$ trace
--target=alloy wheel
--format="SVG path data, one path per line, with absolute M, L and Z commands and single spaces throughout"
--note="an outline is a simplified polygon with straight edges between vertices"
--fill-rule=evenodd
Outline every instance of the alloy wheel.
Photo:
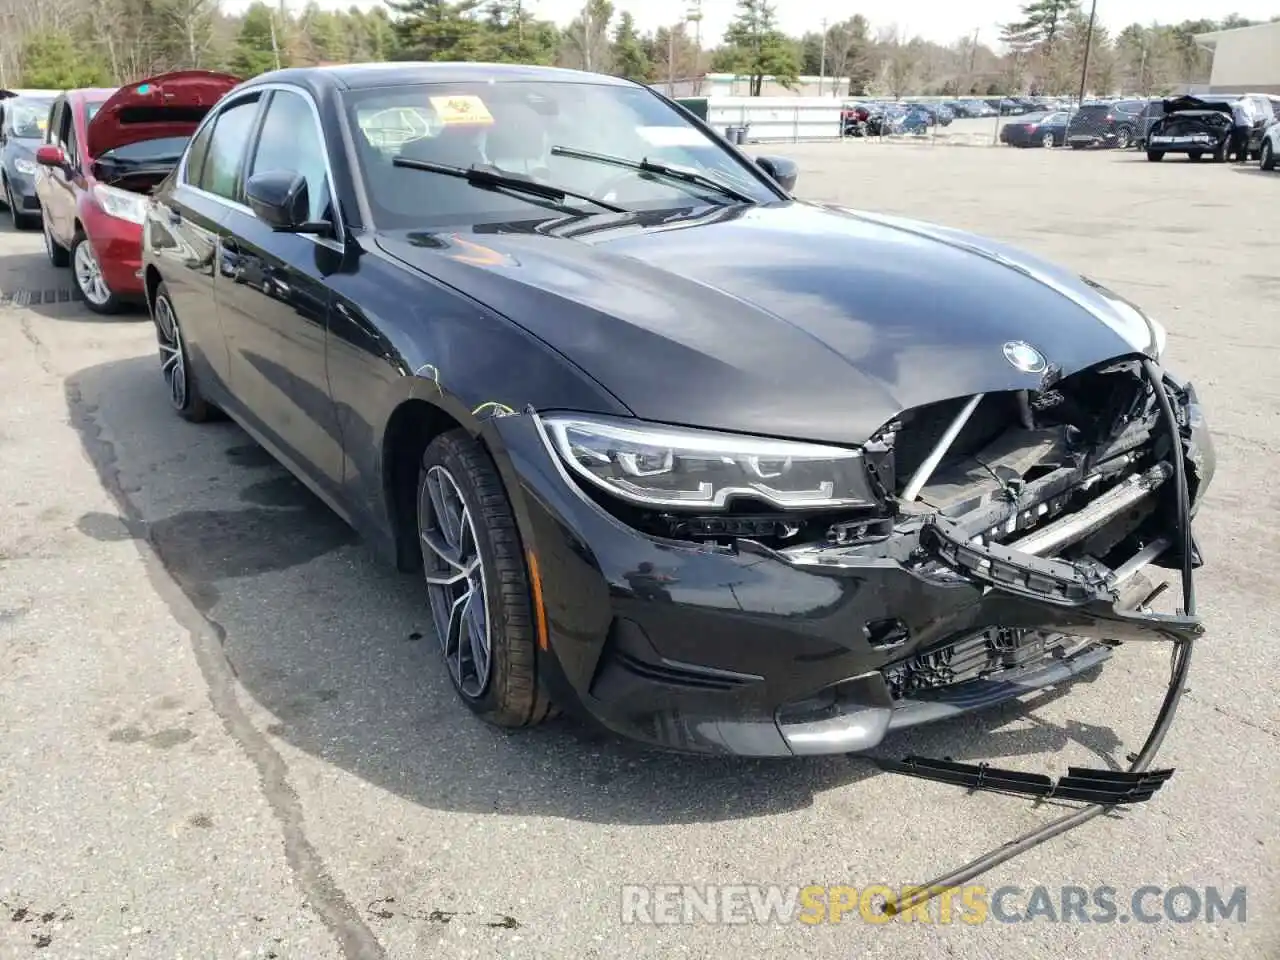
M 161 357 L 161 371 L 173 405 L 179 412 L 186 409 L 188 395 L 187 372 L 185 368 L 185 355 L 180 328 L 171 305 L 165 296 L 156 299 L 154 312 Z
M 1117 148 L 1122 150 L 1127 149 L 1130 145 L 1130 134 L 1127 128 L 1121 128 L 1117 133 Z
M 1046 148 L 1052 148 L 1055 144 L 1054 135 L 1051 133 L 1046 133 L 1042 138 L 1042 145 Z
M 490 681 L 492 653 L 486 577 L 471 512 L 453 475 L 444 466 L 432 465 L 427 470 L 418 498 L 419 533 L 427 562 L 425 576 L 434 623 L 446 665 L 457 688 L 467 697 L 477 699 L 485 693 Z
M 96 306 L 104 306 L 111 298 L 112 294 L 103 277 L 100 266 L 93 251 L 91 242 L 85 239 L 76 244 L 74 256 L 74 270 L 77 283 L 86 300 Z M 46 235 L 46 243 L 52 242 Z

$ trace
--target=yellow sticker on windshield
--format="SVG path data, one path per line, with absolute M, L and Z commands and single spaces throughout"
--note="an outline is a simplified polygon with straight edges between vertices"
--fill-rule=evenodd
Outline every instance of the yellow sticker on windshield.
M 37 125 L 39 130 L 43 132 L 47 130 L 48 121 L 46 117 L 42 117 L 37 119 Z
M 485 104 L 478 96 L 471 95 L 431 96 L 430 101 L 443 125 L 464 125 L 468 124 L 485 125 L 492 124 L 494 119 Z

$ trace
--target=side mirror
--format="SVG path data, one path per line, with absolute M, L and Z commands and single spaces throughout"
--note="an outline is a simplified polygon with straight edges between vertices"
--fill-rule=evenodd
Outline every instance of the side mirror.
M 309 220 L 310 202 L 308 186 L 305 178 L 295 172 L 275 170 L 255 174 L 246 182 L 245 191 L 248 204 L 257 217 L 269 225 L 273 231 L 282 232 L 322 234 L 328 232 L 332 228 L 326 221 L 314 222 Z
M 37 165 L 53 168 L 65 169 L 67 165 L 65 156 L 58 146 L 50 144 L 38 146 L 35 157 Z
M 778 156 L 757 156 L 756 161 L 757 165 L 768 174 L 787 192 L 793 191 L 798 180 L 799 168 L 796 162 L 787 158 Z

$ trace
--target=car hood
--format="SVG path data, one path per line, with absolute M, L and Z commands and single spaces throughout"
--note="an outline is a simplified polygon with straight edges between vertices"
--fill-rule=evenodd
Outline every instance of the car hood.
M 1179 97 L 1163 99 L 1163 107 L 1165 113 L 1204 111 L 1231 114 L 1233 110 L 1232 104 L 1224 101 L 1205 100 L 1198 97 L 1188 95 Z
M 189 70 L 158 75 L 121 88 L 111 95 L 96 112 L 86 129 L 86 149 L 89 156 L 96 158 L 113 149 L 133 143 L 168 137 L 189 136 L 214 104 L 241 81 L 237 77 L 209 71 Z
M 842 443 L 861 443 L 904 409 L 974 393 L 1040 387 L 1044 376 L 1018 371 L 1005 356 L 1005 344 L 1025 340 L 1064 374 L 1146 348 L 1152 337 L 1144 317 L 1124 300 L 1071 274 L 1001 244 L 919 222 L 791 201 L 670 213 L 605 215 L 479 226 L 465 232 L 383 233 L 377 239 L 384 251 L 506 315 L 580 366 L 639 417 L 663 422 Z

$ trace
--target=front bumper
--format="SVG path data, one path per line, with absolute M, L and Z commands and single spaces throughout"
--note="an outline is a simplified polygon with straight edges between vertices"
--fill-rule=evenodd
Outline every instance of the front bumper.
M 905 559 L 861 557 L 846 549 L 821 547 L 779 552 L 742 539 L 730 548 L 649 537 L 618 520 L 580 490 L 545 443 L 536 416 L 525 414 L 492 419 L 484 427 L 512 496 L 525 546 L 537 555 L 552 656 L 540 658 L 543 679 L 561 704 L 575 706 L 618 734 L 680 751 L 772 757 L 857 751 L 874 748 L 888 732 L 980 709 L 1080 675 L 1105 661 L 1117 641 L 1195 637 L 1202 631 L 1197 620 L 1134 611 L 1148 592 L 1140 568 L 1165 552 L 1159 548 L 1115 571 L 1047 559 L 991 544 L 974 544 L 971 530 L 941 518 L 925 524 Z M 941 656 L 958 642 L 1000 628 L 1079 637 L 1083 640 L 965 682 L 904 693 L 894 678 L 902 665 Z M 1197 502 L 1212 477 L 1215 455 L 1192 390 L 1183 409 L 1187 471 L 1195 477 Z
M 15 213 L 38 213 L 42 210 L 35 188 L 34 179 L 27 175 L 21 174 L 11 170 L 7 176 L 13 198 L 17 206 Z
M 1217 150 L 1222 143 L 1220 139 L 1208 136 L 1170 136 L 1156 135 L 1148 138 L 1147 149 L 1167 153 L 1208 153 Z
M 90 237 L 103 277 L 112 293 L 120 297 L 137 298 L 144 295 L 144 285 L 141 277 L 142 259 L 142 228 L 139 224 L 100 213 L 92 222 L 90 229 Z

